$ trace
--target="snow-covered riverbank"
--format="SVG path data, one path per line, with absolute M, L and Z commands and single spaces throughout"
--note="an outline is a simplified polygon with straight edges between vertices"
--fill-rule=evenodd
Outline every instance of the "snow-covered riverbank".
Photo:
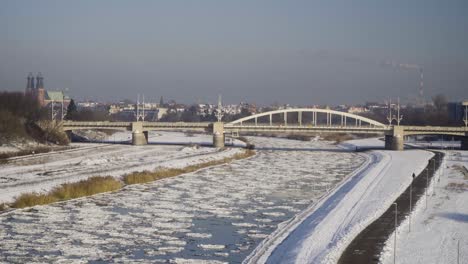
M 468 151 L 456 151 L 445 151 L 444 164 L 433 179 L 428 192 L 429 196 L 427 210 L 425 198 L 421 199 L 414 210 L 411 219 L 411 232 L 409 225 L 409 218 L 399 225 L 397 233 L 396 263 L 456 263 L 459 256 L 459 263 L 468 263 L 468 157 Z M 380 262 L 385 263 L 393 263 L 394 254 L 394 234 L 387 241 Z
M 367 155 L 370 161 L 319 203 L 309 208 L 290 223 L 285 226 L 286 230 L 278 231 L 264 242 L 264 246 L 257 248 L 247 261 L 254 263 L 262 262 L 273 263 L 336 263 L 343 251 L 356 235 L 386 210 L 412 180 L 411 173 L 418 173 L 425 167 L 428 159 L 434 154 L 421 150 L 408 150 L 401 152 L 375 150 L 363 155 Z M 382 147 L 383 142 L 376 139 L 367 139 L 347 142 L 346 146 L 357 146 L 361 148 L 370 146 Z

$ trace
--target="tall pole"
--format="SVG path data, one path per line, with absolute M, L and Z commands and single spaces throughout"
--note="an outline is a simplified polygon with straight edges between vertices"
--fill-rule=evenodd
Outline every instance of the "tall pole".
M 54 117 L 54 101 L 51 101 L 51 121 L 53 121 Z
M 435 183 L 436 177 L 436 162 L 438 154 L 439 153 L 436 153 L 433 162 L 433 176 L 432 180 L 433 184 L 433 194 L 436 195 Z
M 460 262 L 460 240 L 458 240 L 457 245 L 457 264 L 461 263 Z
M 139 119 L 139 94 L 137 94 L 137 98 L 136 111 L 136 120 L 138 123 Z
M 409 203 L 409 232 L 411 232 L 411 222 L 412 206 L 412 186 L 415 176 L 415 172 L 414 174 L 413 172 L 412 177 L 410 185 Z
M 217 118 L 217 121 L 220 122 L 222 121 L 223 116 L 222 101 L 222 97 L 220 93 L 218 96 L 218 105 L 216 110 L 216 114 L 215 114 Z M 270 117 L 270 124 L 271 126 L 272 119 L 271 114 Z
M 399 126 L 401 121 L 403 117 L 404 116 L 400 115 L 400 99 L 398 96 L 397 112 L 397 118 L 396 116 L 397 125 Z
M 64 116 L 63 112 L 64 114 L 64 94 L 62 89 L 62 94 L 61 109 L 61 120 L 63 121 Z
M 391 103 L 391 99 L 389 99 L 388 106 L 388 115 L 387 119 L 389 123 L 390 126 L 392 123 L 393 118 L 392 117 L 392 112 Z
M 396 251 L 397 235 L 397 204 L 396 202 L 392 204 L 395 205 L 395 227 L 394 244 L 394 264 L 396 263 Z
M 143 109 L 142 110 L 142 121 L 144 121 L 145 115 L 145 102 L 144 93 L 142 96 L 143 103 L 142 104 Z
M 428 178 L 429 170 L 430 169 L 426 168 L 426 183 L 425 194 L 426 198 L 425 196 L 426 200 L 425 198 L 426 202 L 425 205 L 426 205 L 425 209 L 427 209 L 428 197 L 427 191 L 428 187 Z
M 467 126 L 468 128 L 468 105 L 465 105 L 465 111 L 464 120 L 463 120 L 466 128 Z

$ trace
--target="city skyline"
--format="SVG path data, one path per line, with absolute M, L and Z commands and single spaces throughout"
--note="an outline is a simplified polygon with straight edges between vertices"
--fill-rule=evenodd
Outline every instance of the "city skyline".
M 1 89 L 23 91 L 26 85 L 26 77 L 29 72 L 41 72 L 45 76 L 44 87 L 51 90 L 69 88 L 72 98 L 106 100 L 135 99 L 137 92 L 158 100 L 160 96 L 185 103 L 201 101 L 214 103 L 218 94 L 223 94 L 223 100 L 228 103 L 244 101 L 267 105 L 277 102 L 301 105 L 316 104 L 354 104 L 400 97 L 404 100 L 414 100 L 418 94 L 420 78 L 418 69 L 399 65 L 415 65 L 424 69 L 424 95 L 428 101 L 434 94 L 443 93 L 451 100 L 463 100 L 468 86 L 468 36 L 463 33 L 468 24 L 465 14 L 468 9 L 468 4 L 463 1 L 423 1 L 380 3 L 357 1 L 350 3 L 335 1 L 237 1 L 233 3 L 210 1 L 187 3 L 180 1 L 140 1 L 129 3 L 122 1 L 85 1 L 64 3 L 60 1 L 5 1 L 0 13 L 0 31 L 4 40 L 0 50 L 0 56 L 7 62 L 0 65 Z

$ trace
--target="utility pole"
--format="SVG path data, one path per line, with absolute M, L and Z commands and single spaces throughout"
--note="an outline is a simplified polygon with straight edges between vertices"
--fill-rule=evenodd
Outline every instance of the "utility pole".
M 425 196 L 426 203 L 425 204 L 425 209 L 427 209 L 428 199 L 428 197 L 427 190 L 429 186 L 428 183 L 428 177 L 429 171 L 430 159 L 428 162 L 428 167 L 426 169 L 426 181 Z
M 409 202 L 409 232 L 411 232 L 411 222 L 412 206 L 412 185 L 415 177 L 415 173 L 412 174 L 412 179 L 410 185 Z
M 140 102 L 140 96 L 138 93 L 137 98 L 136 111 L 135 115 L 137 123 L 141 118 L 141 121 L 144 121 L 146 115 L 145 112 L 145 108 L 144 95 L 142 95 L 142 99 L 143 101 L 141 105 Z M 142 109 L 139 108 L 142 107 Z
M 388 104 L 388 115 L 387 119 L 389 123 L 390 126 L 392 123 L 393 118 L 392 116 L 392 112 L 391 99 L 389 99 Z
M 398 96 L 397 111 L 397 117 L 395 119 L 397 122 L 397 126 L 401 125 L 400 124 L 400 120 L 401 121 L 403 117 L 404 116 L 400 115 L 400 99 Z
M 392 125 L 392 121 L 394 120 L 397 122 L 397 126 L 399 126 L 401 121 L 403 118 L 402 114 L 401 116 L 400 113 L 400 98 L 398 98 L 397 101 L 397 115 L 393 115 L 392 112 L 392 108 L 391 99 L 389 99 L 388 106 L 388 114 L 387 119 L 389 123 L 389 125 Z
M 464 120 L 465 128 L 467 128 L 468 126 L 468 103 L 464 102 L 463 103 L 465 110 L 465 112 L 463 122 Z
M 394 264 L 396 263 L 396 251 L 397 235 L 397 213 L 398 215 L 397 210 L 397 204 L 396 202 L 392 204 L 395 206 L 395 227 L 394 244 Z
M 220 93 L 218 96 L 218 103 L 217 107 L 216 112 L 217 121 L 220 122 L 221 122 L 223 117 L 222 104 L 222 97 Z

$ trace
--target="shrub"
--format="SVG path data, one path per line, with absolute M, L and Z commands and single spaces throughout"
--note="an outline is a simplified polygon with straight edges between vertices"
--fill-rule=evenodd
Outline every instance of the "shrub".
M 61 129 L 60 124 L 59 122 L 44 120 L 40 120 L 42 121 L 37 122 L 37 126 L 43 131 L 43 135 L 44 139 L 43 140 L 54 143 L 60 145 L 68 145 L 69 141 L 68 137 L 65 132 Z

